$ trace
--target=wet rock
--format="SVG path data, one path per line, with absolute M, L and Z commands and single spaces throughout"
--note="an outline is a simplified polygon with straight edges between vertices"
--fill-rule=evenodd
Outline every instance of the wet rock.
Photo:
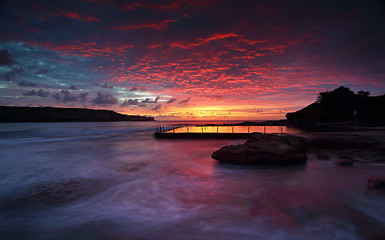
M 316 156 L 317 159 L 322 160 L 329 160 L 330 158 L 328 154 L 324 153 L 317 153 Z
M 370 147 L 375 146 L 380 142 L 369 137 L 352 134 L 334 134 L 320 133 L 318 134 L 314 134 L 310 137 L 310 141 L 313 148 L 320 149 L 331 149 L 335 150 L 342 149 L 361 149 Z
M 304 138 L 292 135 L 280 135 L 268 134 L 264 135 L 255 133 L 244 145 L 232 145 L 223 147 L 212 154 L 212 158 L 219 161 L 227 163 L 243 165 L 248 164 L 273 165 L 280 165 L 303 164 L 308 160 L 305 152 L 307 144 Z
M 354 161 L 352 159 L 348 158 L 340 158 L 334 162 L 336 163 L 334 164 L 341 166 L 346 166 L 353 165 Z
M 371 189 L 377 189 L 382 188 L 380 189 L 385 189 L 385 178 L 377 177 L 372 177 L 368 179 L 367 187 Z
M 14 208 L 35 207 L 39 207 L 43 206 L 63 204 L 71 202 L 85 197 L 89 197 L 98 193 L 105 186 L 99 182 L 93 180 L 81 178 L 70 178 L 52 182 L 47 182 L 32 186 L 22 191 L 18 194 L 7 201 L 7 207 L 11 209 Z

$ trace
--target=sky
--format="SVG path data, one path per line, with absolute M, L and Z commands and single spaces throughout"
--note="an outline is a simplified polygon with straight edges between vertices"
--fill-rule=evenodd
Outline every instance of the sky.
M 284 119 L 286 113 L 298 110 L 315 101 L 319 92 L 332 90 L 340 86 L 348 87 L 354 91 L 370 91 L 372 96 L 385 94 L 385 1 L 376 0 L 320 1 L 301 0 L 283 1 L 238 0 L 234 1 L 218 0 L 123 1 L 113 0 L 88 0 L 44 1 L 0 0 L 0 105 L 11 106 L 35 106 L 76 107 L 113 110 L 123 114 L 153 116 L 157 120 L 263 120 Z

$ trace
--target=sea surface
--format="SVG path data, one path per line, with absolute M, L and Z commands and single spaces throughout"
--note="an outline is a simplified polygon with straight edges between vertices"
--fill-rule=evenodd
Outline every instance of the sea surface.
M 335 156 L 327 161 L 318 160 L 310 152 L 307 165 L 291 167 L 246 167 L 221 164 L 211 158 L 212 152 L 227 144 L 242 144 L 245 140 L 180 140 L 154 139 L 153 134 L 159 126 L 176 124 L 171 122 L 102 122 L 94 123 L 0 123 L 0 239 L 163 239 L 167 240 L 194 239 L 346 239 L 373 239 L 385 237 L 385 193 L 366 189 L 367 178 L 374 176 L 385 176 L 385 166 L 380 164 L 355 164 L 351 167 L 339 167 L 334 164 Z

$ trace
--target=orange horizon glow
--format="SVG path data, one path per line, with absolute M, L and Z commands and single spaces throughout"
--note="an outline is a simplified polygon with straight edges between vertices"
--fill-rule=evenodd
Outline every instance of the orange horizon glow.
M 285 113 L 295 111 L 300 109 L 304 106 L 311 103 L 313 101 L 305 102 L 298 102 L 299 105 L 293 107 L 284 103 L 277 106 L 275 102 L 268 102 L 266 101 L 262 104 L 253 105 L 246 101 L 241 101 L 237 99 L 219 99 L 202 98 L 200 99 L 195 97 L 184 104 L 180 104 L 176 103 L 171 105 L 167 104 L 167 100 L 158 99 L 158 103 L 162 105 L 157 114 L 153 114 L 153 112 L 139 107 L 134 110 L 126 111 L 117 108 L 116 111 L 123 114 L 132 115 L 133 113 L 141 115 L 151 116 L 158 120 L 200 120 L 198 121 L 211 120 L 276 120 L 285 119 Z

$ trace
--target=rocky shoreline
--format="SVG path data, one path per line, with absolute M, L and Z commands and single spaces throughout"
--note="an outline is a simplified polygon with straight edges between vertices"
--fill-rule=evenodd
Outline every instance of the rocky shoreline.
M 311 147 L 311 152 L 315 153 L 318 159 L 328 158 L 329 155 L 334 155 L 340 158 L 350 159 L 354 162 L 367 163 L 385 163 L 385 131 L 356 131 L 352 132 L 331 132 L 307 133 L 303 135 L 309 140 Z
M 317 160 L 324 161 L 330 161 L 334 158 L 334 163 L 338 166 L 345 167 L 355 165 L 355 163 L 366 164 L 385 164 L 385 129 L 381 128 L 374 132 L 372 128 L 365 131 L 341 132 L 316 132 L 293 135 L 287 134 L 264 134 L 254 133 L 251 138 L 247 140 L 245 144 L 225 146 L 213 153 L 212 158 L 220 162 L 239 165 L 257 165 L 286 166 L 296 164 L 306 164 L 307 154 L 314 154 Z M 367 187 L 371 189 L 385 189 L 385 176 L 374 176 L 368 179 Z

